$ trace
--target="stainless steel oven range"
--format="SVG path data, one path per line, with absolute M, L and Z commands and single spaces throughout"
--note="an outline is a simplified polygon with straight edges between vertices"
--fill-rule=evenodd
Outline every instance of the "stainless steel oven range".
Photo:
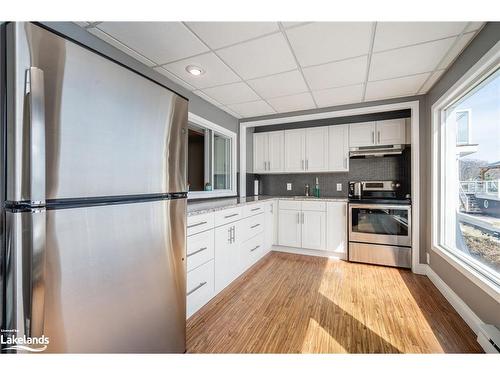
M 366 181 L 361 183 L 361 194 L 349 197 L 349 261 L 410 268 L 411 266 L 411 202 L 408 197 L 403 198 L 398 191 L 400 185 L 395 181 Z

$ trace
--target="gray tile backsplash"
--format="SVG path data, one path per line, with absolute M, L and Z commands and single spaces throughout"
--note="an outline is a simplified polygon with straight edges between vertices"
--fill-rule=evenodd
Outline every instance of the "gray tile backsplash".
M 250 180 L 253 186 L 253 179 L 258 178 L 260 182 L 260 190 L 262 195 L 272 195 L 287 196 L 304 195 L 305 184 L 310 184 L 312 192 L 316 177 L 319 179 L 320 191 L 321 196 L 336 197 L 348 197 L 348 181 L 371 180 L 397 180 L 401 182 L 404 188 L 409 187 L 410 167 L 409 158 L 405 156 L 410 154 L 408 148 L 403 155 L 393 156 L 388 156 L 380 158 L 352 159 L 351 158 L 349 172 L 343 173 L 314 173 L 261 175 L 247 174 L 247 181 Z M 286 185 L 288 182 L 292 183 L 292 191 L 286 191 Z M 336 190 L 336 183 L 342 183 L 342 188 L 341 192 Z M 253 188 L 246 193 L 250 196 L 253 192 Z M 247 187 L 251 184 L 247 183 Z

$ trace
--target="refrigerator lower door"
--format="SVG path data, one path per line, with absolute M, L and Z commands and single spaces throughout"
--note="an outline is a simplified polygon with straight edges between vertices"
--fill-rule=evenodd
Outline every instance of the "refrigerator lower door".
M 186 276 L 185 255 L 185 221 L 186 199 L 158 201 L 51 210 L 46 210 L 46 234 L 43 325 L 42 334 L 50 340 L 45 352 L 54 353 L 181 353 L 185 351 L 185 280 Z

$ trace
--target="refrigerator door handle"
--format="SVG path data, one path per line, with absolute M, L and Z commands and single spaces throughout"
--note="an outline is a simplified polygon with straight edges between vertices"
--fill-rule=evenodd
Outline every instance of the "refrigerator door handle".
M 41 337 L 44 331 L 45 309 L 45 298 L 46 230 L 46 212 L 44 207 L 40 209 L 33 209 L 27 218 L 29 222 L 30 230 L 23 230 L 23 256 L 26 260 L 23 264 L 23 292 L 25 328 L 26 334 L 30 337 Z
M 46 193 L 45 190 L 45 130 L 45 109 L 44 86 L 44 71 L 35 67 L 30 67 L 26 73 L 26 94 L 29 100 L 30 148 L 29 146 L 30 153 L 29 184 L 31 205 L 44 205 Z

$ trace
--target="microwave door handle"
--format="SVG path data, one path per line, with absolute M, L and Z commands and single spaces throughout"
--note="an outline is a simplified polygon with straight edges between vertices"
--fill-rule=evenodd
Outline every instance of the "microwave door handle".
M 45 169 L 45 109 L 44 86 L 44 71 L 35 67 L 30 67 L 26 72 L 26 93 L 29 103 L 29 134 L 30 132 L 29 157 L 29 188 L 30 200 L 32 205 L 41 205 L 45 204 L 45 178 L 46 174 Z

